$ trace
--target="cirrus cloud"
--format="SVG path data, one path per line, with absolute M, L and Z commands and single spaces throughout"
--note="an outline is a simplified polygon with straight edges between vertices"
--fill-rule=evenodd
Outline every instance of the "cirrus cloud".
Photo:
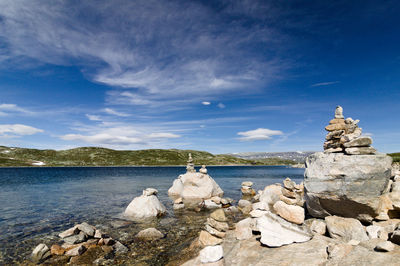
M 0 136 L 11 137 L 16 137 L 26 135 L 32 135 L 38 133 L 44 132 L 44 130 L 36 128 L 31 126 L 20 124 L 1 124 L 0 127 Z

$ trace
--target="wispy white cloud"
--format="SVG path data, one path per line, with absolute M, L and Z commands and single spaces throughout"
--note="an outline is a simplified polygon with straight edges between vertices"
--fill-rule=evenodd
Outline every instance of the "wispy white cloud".
M 103 111 L 108 114 L 117 116 L 122 117 L 127 117 L 131 115 L 121 112 L 119 112 L 113 109 L 109 108 L 105 108 Z
M 15 104 L 10 104 L 2 103 L 4 104 L 0 104 L 0 116 L 5 116 L 7 115 L 19 113 L 20 114 L 33 114 L 33 112 L 19 106 Z
M 224 109 L 226 107 L 223 103 L 219 103 L 217 106 L 221 109 Z
M 61 65 L 78 65 L 86 76 L 93 81 L 124 89 L 116 89 L 108 94 L 108 102 L 152 106 L 171 104 L 175 100 L 186 100 L 196 96 L 215 96 L 226 92 L 247 93 L 264 88 L 281 73 L 287 66 L 277 54 L 267 52 L 280 47 L 277 40 L 282 38 L 281 34 L 269 27 L 267 23 L 259 24 L 246 23 L 246 19 L 258 19 L 256 4 L 248 2 L 241 4 L 248 8 L 235 8 L 233 4 L 224 5 L 224 9 L 217 11 L 201 2 L 185 1 L 173 1 L 141 0 L 133 2 L 116 0 L 111 3 L 107 1 L 73 3 L 66 1 L 51 3 L 30 0 L 12 1 L 5 0 L 0 3 L 0 36 L 6 43 L 8 60 L 32 59 L 39 63 L 47 63 Z M 231 23 L 225 17 L 233 14 L 243 9 L 244 20 Z M 264 56 L 254 53 L 253 45 L 258 46 Z M 273 16 L 270 8 L 269 19 Z M 121 20 L 113 19 L 116 17 L 125 18 Z
M 272 130 L 263 128 L 259 128 L 255 130 L 253 130 L 242 132 L 238 132 L 237 134 L 243 137 L 238 138 L 240 139 L 238 140 L 244 141 L 248 141 L 265 140 L 269 140 L 273 136 L 283 135 L 283 132 L 278 130 Z
M 327 86 L 335 84 L 340 83 L 340 81 L 333 81 L 329 82 L 324 82 L 312 84 L 311 87 Z
M 203 100 L 202 104 L 207 106 L 208 105 L 212 104 L 210 103 L 212 102 L 204 101 Z
M 36 128 L 31 126 L 20 124 L 0 124 L 0 136 L 13 137 L 21 136 L 26 135 L 32 135 L 38 133 L 44 132 L 44 130 Z
M 89 120 L 94 121 L 101 121 L 102 120 L 100 116 L 94 115 L 86 114 L 86 116 Z

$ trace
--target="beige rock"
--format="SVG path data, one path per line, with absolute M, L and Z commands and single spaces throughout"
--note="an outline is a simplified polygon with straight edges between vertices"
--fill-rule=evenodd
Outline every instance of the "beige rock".
M 48 246 L 42 243 L 35 247 L 36 248 L 32 251 L 31 256 L 32 261 L 38 263 L 45 260 L 46 259 L 51 255 L 50 248 L 49 250 Z
M 60 246 L 56 244 L 53 244 L 50 249 L 52 255 L 63 255 L 65 253 L 65 249 Z
M 281 201 L 279 201 L 274 204 L 273 208 L 279 216 L 290 222 L 292 222 L 296 224 L 302 224 L 304 221 L 305 217 L 305 213 L 304 208 L 298 206 L 290 205 L 287 204 Z
M 341 152 L 344 150 L 341 148 L 328 148 L 330 149 L 326 149 L 325 148 L 324 153 L 336 153 Z
M 299 200 L 295 198 L 289 198 L 283 195 L 281 195 L 280 198 L 280 200 L 286 203 L 287 204 L 292 205 L 296 205 L 298 204 Z
M 180 197 L 174 200 L 174 204 L 179 204 L 183 203 L 183 199 Z
M 366 227 L 366 231 L 369 238 L 372 239 L 378 238 L 380 239 L 387 240 L 388 238 L 388 234 L 384 229 L 383 227 L 375 225 L 371 225 Z
M 346 154 L 353 155 L 364 155 L 375 154 L 377 150 L 372 147 L 353 147 L 351 148 L 346 148 L 345 150 Z
M 372 138 L 370 137 L 359 137 L 343 144 L 343 146 L 347 148 L 352 147 L 367 147 L 371 145 L 372 143 Z
M 325 127 L 325 130 L 328 131 L 332 131 L 345 130 L 347 129 L 347 125 L 343 123 L 344 124 L 331 124 Z
M 215 196 L 211 198 L 212 201 L 217 204 L 221 204 L 221 197 Z
M 207 224 L 216 229 L 219 231 L 223 231 L 224 232 L 228 230 L 229 228 L 229 227 L 228 223 L 224 222 L 219 222 L 211 218 L 207 218 Z
M 223 240 L 212 235 L 208 232 L 203 230 L 203 231 L 200 232 L 199 239 L 200 244 L 204 246 L 212 246 L 220 244 Z
M 244 181 L 244 183 L 243 181 L 241 185 L 243 186 L 252 187 L 253 186 L 253 182 L 249 181 Z
M 369 239 L 364 228 L 361 223 L 357 220 L 352 218 L 345 218 L 337 216 L 329 216 L 324 218 L 325 220 L 329 234 L 333 238 L 337 239 L 341 239 L 344 241 L 349 241 L 353 239 L 361 241 L 367 240 Z
M 218 210 L 213 211 L 210 216 L 210 218 L 211 218 L 219 222 L 227 222 L 227 219 L 225 214 L 223 210 L 222 209 L 218 209 Z
M 352 251 L 353 247 L 354 246 L 347 244 L 341 243 L 339 244 L 335 244 L 329 245 L 327 251 L 329 255 L 328 256 L 329 259 L 342 258 L 349 254 Z
M 345 124 L 345 122 L 344 118 L 337 118 L 330 120 L 329 124 Z
M 377 251 L 389 252 L 394 250 L 395 246 L 392 242 L 388 241 L 386 241 L 379 243 L 375 248 L 376 252 Z
M 207 231 L 214 236 L 221 238 L 224 238 L 226 234 L 223 232 L 221 232 L 207 224 L 205 226 L 206 231 Z
M 147 240 L 155 240 L 160 239 L 164 237 L 164 234 L 162 233 L 158 230 L 154 228 L 149 228 L 142 230 L 134 236 L 137 238 Z
M 61 238 L 65 238 L 79 233 L 80 230 L 79 230 L 77 226 L 75 226 L 71 228 L 66 230 L 58 235 Z
M 236 224 L 235 231 L 236 238 L 239 240 L 250 239 L 252 236 L 252 231 L 255 226 L 256 221 L 254 219 L 250 218 L 246 218 L 246 219 L 240 221 Z
M 276 202 L 280 200 L 280 196 L 282 195 L 282 186 L 279 184 L 274 184 L 265 187 L 260 197 L 260 205 L 263 204 L 266 209 L 264 210 L 270 210 L 269 209 L 269 207 L 268 208 L 266 206 L 271 206 L 272 207 Z
M 68 256 L 77 256 L 81 255 L 86 251 L 86 247 L 83 245 L 78 245 L 78 246 L 67 251 L 66 251 L 65 255 Z
M 250 213 L 249 213 L 252 218 L 258 218 L 262 216 L 268 212 L 268 211 L 261 210 L 257 209 L 252 210 Z
M 335 119 L 342 119 L 344 118 L 343 113 L 343 108 L 341 106 L 337 106 L 335 110 Z
M 326 224 L 324 220 L 316 219 L 314 220 L 313 220 L 310 226 L 310 229 L 312 233 L 321 235 L 325 235 L 326 231 Z

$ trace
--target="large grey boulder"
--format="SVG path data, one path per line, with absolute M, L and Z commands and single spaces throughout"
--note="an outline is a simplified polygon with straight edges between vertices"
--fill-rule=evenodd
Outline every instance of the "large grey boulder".
M 256 223 L 255 230 L 261 231 L 261 243 L 270 247 L 279 247 L 283 245 L 287 245 L 293 243 L 299 243 L 309 241 L 312 237 L 310 232 L 299 226 L 291 223 L 276 215 L 270 212 L 267 212 L 262 216 L 256 219 Z
M 391 168 L 392 158 L 384 154 L 368 155 L 347 155 L 340 153 L 326 153 L 318 152 L 307 157 L 304 182 L 306 203 L 308 211 L 312 216 L 321 218 L 332 215 L 355 218 L 365 221 L 370 221 L 385 211 L 385 201 L 387 197 L 383 195 L 391 176 Z

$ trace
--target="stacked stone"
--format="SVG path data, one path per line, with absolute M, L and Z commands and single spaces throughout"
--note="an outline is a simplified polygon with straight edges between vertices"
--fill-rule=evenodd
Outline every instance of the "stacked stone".
M 200 244 L 204 247 L 200 252 L 199 256 L 201 263 L 211 263 L 215 262 L 220 261 L 223 256 L 223 250 L 221 244 L 226 234 L 226 232 L 229 228 L 227 221 L 227 217 L 222 209 L 218 209 L 211 214 L 207 221 L 205 225 L 205 230 L 200 232 L 199 240 Z
M 187 162 L 187 166 L 186 169 L 188 173 L 194 173 L 196 172 L 193 161 L 191 153 L 189 153 L 189 157 Z
M 246 182 L 242 182 L 241 187 L 242 196 L 245 197 L 252 197 L 256 195 L 256 191 L 252 188 L 253 184 L 253 182 L 249 181 L 244 181 Z
M 53 244 L 50 249 L 44 244 L 39 244 L 33 251 L 31 255 L 32 260 L 37 263 L 41 263 L 42 262 L 51 256 L 65 256 L 71 258 L 70 262 L 75 262 L 74 258 L 80 256 L 87 250 L 91 248 L 99 247 L 101 246 L 104 252 L 126 253 L 129 249 L 118 241 L 113 239 L 101 231 L 93 226 L 83 222 L 59 234 L 59 236 L 64 242 L 61 246 L 57 244 Z
M 337 106 L 335 112 L 335 118 L 330 121 L 328 126 L 324 128 L 329 132 L 326 137 L 326 141 L 324 143 L 324 151 L 327 153 L 345 153 L 349 155 L 356 155 L 375 154 L 376 150 L 370 146 L 372 143 L 371 137 L 361 136 L 362 132 L 362 128 L 358 127 L 359 120 L 354 120 L 350 118 L 345 119 L 343 115 L 343 109 L 341 106 Z
M 289 178 L 287 177 L 283 182 L 282 195 L 280 196 L 280 200 L 287 204 L 292 205 L 303 207 L 304 203 L 304 187 L 303 183 L 297 184 Z

